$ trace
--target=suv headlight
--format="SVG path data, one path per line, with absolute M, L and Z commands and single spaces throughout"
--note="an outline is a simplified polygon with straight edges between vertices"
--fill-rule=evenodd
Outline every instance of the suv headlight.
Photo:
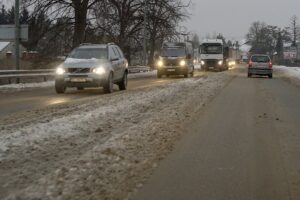
M 104 67 L 98 67 L 93 69 L 93 73 L 95 73 L 99 75 L 105 74 L 106 71 L 105 71 Z
M 158 68 L 159 67 L 162 67 L 164 64 L 162 60 L 159 60 L 157 63 Z
M 61 75 L 65 73 L 65 69 L 61 67 L 58 67 L 56 70 L 56 74 Z
M 205 65 L 205 62 L 203 61 L 201 61 L 201 65 Z
M 186 65 L 186 61 L 185 60 L 181 60 L 180 62 L 180 66 L 185 66 Z
M 224 64 L 223 63 L 223 60 L 221 60 L 217 63 L 220 65 Z

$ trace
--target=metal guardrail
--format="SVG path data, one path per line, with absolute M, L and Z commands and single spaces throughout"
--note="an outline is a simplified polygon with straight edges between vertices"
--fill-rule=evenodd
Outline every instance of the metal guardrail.
M 53 79 L 55 74 L 54 71 L 56 70 L 52 69 L 40 69 L 36 70 L 0 70 L 0 85 L 16 83 L 22 82 L 22 80 L 27 79 L 39 79 L 43 81 L 46 81 L 50 79 Z M 144 66 L 130 66 L 129 69 L 129 73 L 137 73 L 149 71 L 151 70 L 150 67 Z

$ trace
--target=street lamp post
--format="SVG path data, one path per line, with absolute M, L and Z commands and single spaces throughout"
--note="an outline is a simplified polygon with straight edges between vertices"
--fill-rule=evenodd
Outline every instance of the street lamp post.
M 19 70 L 20 68 L 20 58 L 19 60 L 20 52 L 20 22 L 19 18 L 20 12 L 19 13 L 20 7 L 19 0 L 15 0 L 15 60 L 16 70 Z M 17 83 L 19 83 L 19 79 L 17 79 Z
M 143 62 L 145 63 L 143 63 L 146 67 L 147 63 L 147 38 L 146 40 L 147 32 L 147 9 L 148 11 L 147 6 L 147 0 L 144 0 L 144 20 L 143 35 Z

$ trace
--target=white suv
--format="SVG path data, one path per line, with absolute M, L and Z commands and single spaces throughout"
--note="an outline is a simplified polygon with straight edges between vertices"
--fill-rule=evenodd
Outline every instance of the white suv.
M 57 93 L 64 93 L 67 87 L 75 87 L 79 90 L 89 87 L 103 87 L 106 94 L 113 92 L 113 84 L 117 84 L 120 90 L 125 90 L 127 86 L 128 62 L 124 57 L 123 53 L 119 47 L 112 43 L 108 44 L 83 44 L 73 50 L 66 59 L 63 64 L 58 67 L 56 71 L 55 82 L 55 88 Z

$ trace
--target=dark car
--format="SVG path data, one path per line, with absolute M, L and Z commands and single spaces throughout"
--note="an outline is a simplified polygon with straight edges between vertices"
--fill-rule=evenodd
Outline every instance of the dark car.
M 157 66 L 157 77 L 160 78 L 164 75 L 168 76 L 171 75 L 184 75 L 184 77 L 188 77 L 190 73 L 192 77 L 193 76 L 194 70 L 194 51 L 191 43 L 188 42 L 184 43 L 164 43 L 161 50 L 159 57 L 156 64 Z
M 272 66 L 273 68 L 272 62 L 269 56 L 267 55 L 252 55 L 249 61 L 248 66 L 248 77 L 252 77 L 250 76 L 255 75 L 267 76 L 270 78 L 274 77 L 273 76 L 273 71 Z

